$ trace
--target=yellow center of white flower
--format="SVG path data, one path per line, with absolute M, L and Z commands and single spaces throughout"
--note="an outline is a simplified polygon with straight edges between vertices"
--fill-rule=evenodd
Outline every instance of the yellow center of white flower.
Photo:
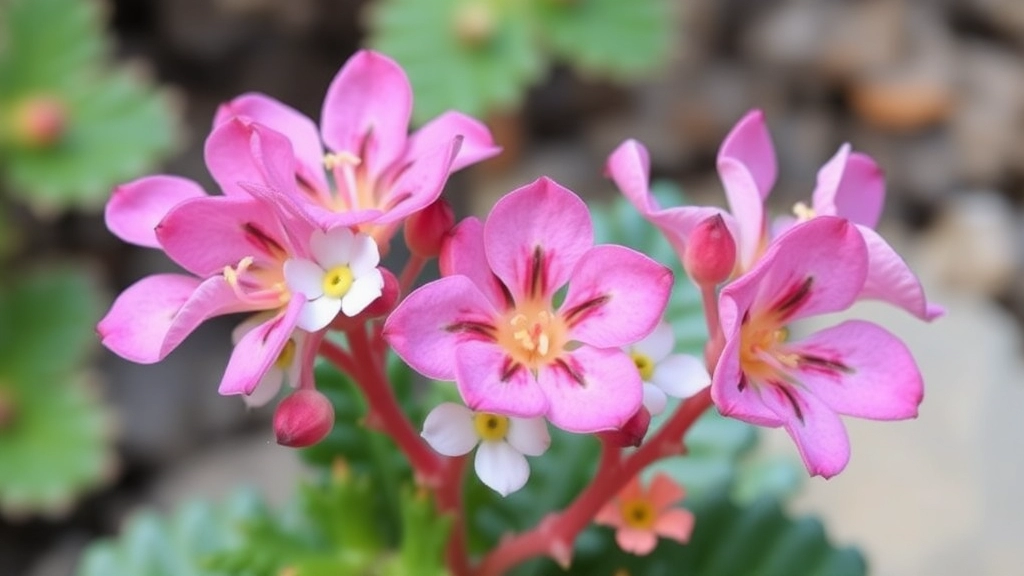
M 620 504 L 620 509 L 624 523 L 630 528 L 642 530 L 651 530 L 656 520 L 656 512 L 652 504 L 649 500 L 642 498 L 634 498 L 636 499 L 625 500 Z
M 653 375 L 654 369 L 654 362 L 649 356 L 633 350 L 630 355 L 640 375 L 641 379 L 646 382 L 650 381 Z
M 289 339 L 275 361 L 274 366 L 279 369 L 284 370 L 288 369 L 292 364 L 294 360 L 296 349 L 296 345 L 294 339 Z
M 509 420 L 506 416 L 489 413 L 478 413 L 474 415 L 474 426 L 478 435 L 482 440 L 489 441 L 499 441 L 505 439 L 509 428 Z
M 323 278 L 322 285 L 324 295 L 331 298 L 342 298 L 350 289 L 354 281 L 354 277 L 350 268 L 346 265 L 341 265 L 332 268 L 326 271 Z

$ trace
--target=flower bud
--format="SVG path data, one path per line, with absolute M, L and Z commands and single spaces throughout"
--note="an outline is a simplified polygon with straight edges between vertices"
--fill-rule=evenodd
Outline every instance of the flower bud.
M 726 281 L 733 271 L 736 260 L 736 244 L 721 215 L 716 214 L 702 221 L 691 233 L 687 241 L 683 262 L 686 271 L 696 284 L 703 287 L 714 286 Z
M 28 148 L 43 149 L 51 147 L 58 143 L 66 131 L 68 116 L 66 105 L 58 98 L 51 96 L 34 96 L 23 100 L 14 108 L 11 118 L 12 137 L 15 143 Z
M 440 252 L 443 240 L 454 225 L 455 221 L 454 212 L 447 201 L 440 198 L 422 210 L 411 215 L 405 222 L 404 233 L 406 243 L 412 253 L 423 258 L 436 258 Z
M 321 393 L 313 389 L 300 389 L 283 400 L 276 409 L 273 420 L 273 426 L 278 444 L 298 448 L 311 446 L 322 440 L 332 429 L 334 422 L 334 410 L 330 401 Z
M 646 407 L 642 406 L 620 429 L 601 433 L 603 438 L 614 445 L 622 447 L 636 447 L 641 444 L 648 430 L 652 416 Z

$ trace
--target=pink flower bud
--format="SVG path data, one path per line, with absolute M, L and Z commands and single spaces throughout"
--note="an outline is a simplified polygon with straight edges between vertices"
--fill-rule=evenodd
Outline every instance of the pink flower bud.
M 440 253 L 442 242 L 455 223 L 454 212 L 446 200 L 440 198 L 422 210 L 412 215 L 406 220 L 404 231 L 406 243 L 412 253 L 423 258 L 434 258 Z
M 733 271 L 736 260 L 736 244 L 721 215 L 716 214 L 704 220 L 692 231 L 687 241 L 683 263 L 686 270 L 693 281 L 700 286 L 715 286 L 727 280 Z
M 27 98 L 16 106 L 11 117 L 12 123 L 12 133 L 14 142 L 22 146 L 35 149 L 45 149 L 57 144 L 66 131 L 68 116 L 66 105 L 56 97 L 43 95 Z
M 614 445 L 625 447 L 636 447 L 641 444 L 648 430 L 652 416 L 646 407 L 642 406 L 620 429 L 601 433 L 603 438 Z
M 273 420 L 274 431 L 279 445 L 299 448 L 311 446 L 322 440 L 332 429 L 334 422 L 334 410 L 330 401 L 321 393 L 312 389 L 300 389 L 283 400 L 276 409 Z

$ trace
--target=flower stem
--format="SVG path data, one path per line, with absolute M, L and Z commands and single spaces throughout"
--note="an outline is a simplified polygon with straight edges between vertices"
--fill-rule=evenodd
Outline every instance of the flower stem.
M 717 293 L 714 286 L 701 286 L 701 292 L 708 334 L 708 340 L 705 347 L 705 363 L 709 372 L 713 372 L 724 347 L 725 341 L 720 322 Z
M 448 460 L 447 464 L 442 473 L 442 477 L 436 491 L 437 505 L 439 512 L 453 515 L 453 522 L 446 550 L 446 563 L 453 576 L 470 576 L 471 570 L 466 545 L 466 537 L 462 496 L 463 476 L 465 457 L 456 457 Z
M 683 403 L 661 429 L 638 449 L 615 465 L 607 465 L 603 462 L 593 482 L 563 511 L 549 515 L 534 529 L 506 539 L 487 555 L 476 571 L 476 576 L 500 576 L 519 564 L 534 557 L 548 555 L 564 566 L 568 566 L 576 537 L 592 520 L 599 510 L 609 501 L 637 474 L 654 461 L 664 457 L 683 454 L 682 438 L 697 419 L 711 404 L 709 387 L 700 392 Z
M 427 259 L 411 253 L 401 273 L 399 280 L 400 293 L 404 295 L 409 293 L 415 281 L 425 266 Z

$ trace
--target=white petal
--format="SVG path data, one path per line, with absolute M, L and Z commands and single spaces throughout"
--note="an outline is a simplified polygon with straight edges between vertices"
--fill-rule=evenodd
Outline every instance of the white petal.
M 289 259 L 284 264 L 284 274 L 287 287 L 291 292 L 303 294 L 308 301 L 320 297 L 323 293 L 323 281 L 325 273 L 324 269 L 314 262 L 303 259 Z
M 652 376 L 652 382 L 668 395 L 677 398 L 687 398 L 695 394 L 710 384 L 711 379 L 702 360 L 690 355 L 675 354 L 670 356 L 657 365 Z
M 434 450 L 445 456 L 460 456 L 468 453 L 478 443 L 479 439 L 474 426 L 472 411 L 466 407 L 458 404 L 445 402 L 437 406 L 427 415 L 421 435 Z
M 367 235 L 361 233 L 356 235 L 352 252 L 348 264 L 354 276 L 359 277 L 374 270 L 380 264 L 380 254 L 376 243 L 373 238 Z
M 664 359 L 672 352 L 675 342 L 675 336 L 671 325 L 665 321 L 661 321 L 657 325 L 652 333 L 632 346 L 632 350 L 649 357 L 656 364 Z
M 305 304 L 300 311 L 297 320 L 297 327 L 310 332 L 316 332 L 326 327 L 338 314 L 341 308 L 341 300 L 336 298 L 320 297 Z
M 513 448 L 524 455 L 533 456 L 539 456 L 545 452 L 550 445 L 551 441 L 545 419 L 541 417 L 533 418 L 525 418 L 509 417 L 509 427 L 506 439 Z
M 353 240 L 355 234 L 347 227 L 335 227 L 326 233 L 318 230 L 314 232 L 310 244 L 311 252 L 318 263 L 326 270 L 336 266 L 348 264 L 351 258 L 355 246 Z
M 249 332 L 265 322 L 274 315 L 268 312 L 261 312 L 250 316 L 245 320 L 239 324 L 232 330 L 231 337 L 232 344 L 236 344 Z
M 244 403 L 251 408 L 256 408 L 264 405 L 276 397 L 281 388 L 285 376 L 284 371 L 276 367 L 271 367 L 261 379 L 251 394 L 242 396 Z
M 664 392 L 657 386 L 651 383 L 643 382 L 643 398 L 642 403 L 653 417 L 663 412 L 667 403 L 667 398 Z
M 378 269 L 374 269 L 371 273 L 358 277 L 341 300 L 341 309 L 346 316 L 353 317 L 382 295 L 383 277 Z
M 478 447 L 475 458 L 475 471 L 482 482 L 503 496 L 507 495 L 520 489 L 526 482 L 529 476 L 529 466 L 525 457 L 505 441 L 485 441 Z

